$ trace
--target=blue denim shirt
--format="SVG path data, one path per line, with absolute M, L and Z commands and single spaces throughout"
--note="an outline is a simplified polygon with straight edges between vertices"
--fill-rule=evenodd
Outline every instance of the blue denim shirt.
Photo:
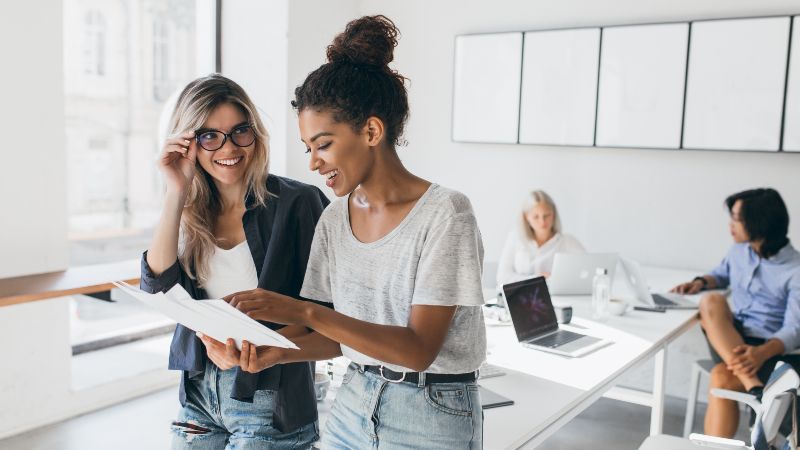
M 245 235 L 259 276 L 257 287 L 297 298 L 303 282 L 316 223 L 329 200 L 318 188 L 285 178 L 269 175 L 266 186 L 272 195 L 264 206 L 254 205 L 251 196 L 246 199 L 247 209 L 242 218 Z M 301 362 L 273 366 L 256 374 L 248 373 L 238 367 L 230 397 L 240 401 L 252 402 L 255 391 L 266 389 L 276 391 L 273 425 L 282 432 L 291 431 L 318 419 L 314 389 L 314 363 Z M 205 347 L 193 331 L 179 324 L 173 336 L 169 359 L 169 369 L 184 371 L 179 396 L 182 406 L 186 401 L 186 382 L 192 379 L 202 379 L 207 361 Z M 155 275 L 147 264 L 145 251 L 141 263 L 141 289 L 150 293 L 165 292 L 178 283 L 195 299 L 208 298 L 195 280 L 191 279 L 178 261 L 159 275 Z M 284 325 L 262 322 L 266 326 L 277 330 Z
M 765 339 L 776 338 L 783 341 L 785 352 L 790 352 L 800 346 L 800 253 L 789 244 L 785 245 L 777 254 L 767 259 L 761 258 L 748 243 L 734 245 L 719 265 L 709 273 L 716 281 L 719 288 L 731 288 L 734 317 L 741 321 L 747 336 Z

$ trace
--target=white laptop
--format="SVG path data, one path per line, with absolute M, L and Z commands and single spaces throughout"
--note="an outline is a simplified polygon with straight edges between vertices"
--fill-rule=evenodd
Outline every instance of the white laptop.
M 575 357 L 584 355 L 611 343 L 610 341 L 566 330 L 560 329 L 544 277 L 534 278 L 504 285 L 503 289 L 507 305 L 518 340 L 522 345 L 526 347 L 571 357 Z
M 623 257 L 621 260 L 626 276 L 627 281 L 633 289 L 635 295 L 638 300 L 650 306 L 659 307 L 666 309 L 697 309 L 699 306 L 682 295 L 673 293 L 651 293 L 640 265 L 635 261 Z
M 552 272 L 546 281 L 551 295 L 591 295 L 593 279 L 597 268 L 607 268 L 609 278 L 613 282 L 619 256 L 615 253 L 557 253 L 554 258 Z

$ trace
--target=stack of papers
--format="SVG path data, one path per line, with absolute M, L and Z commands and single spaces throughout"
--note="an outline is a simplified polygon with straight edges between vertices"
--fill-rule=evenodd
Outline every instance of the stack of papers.
M 282 335 L 256 321 L 221 299 L 205 300 L 194 300 L 181 286 L 177 284 L 166 293 L 149 294 L 124 282 L 113 282 L 124 293 L 152 308 L 192 330 L 209 336 L 218 341 L 225 343 L 229 337 L 235 340 L 237 349 L 241 349 L 243 339 L 260 347 L 265 345 L 286 348 L 299 349 L 296 345 Z

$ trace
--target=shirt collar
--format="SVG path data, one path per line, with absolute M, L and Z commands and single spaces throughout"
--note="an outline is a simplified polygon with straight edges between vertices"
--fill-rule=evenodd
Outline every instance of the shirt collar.
M 778 251 L 778 252 L 769 259 L 770 262 L 780 264 L 786 262 L 792 258 L 797 252 L 789 242 Z

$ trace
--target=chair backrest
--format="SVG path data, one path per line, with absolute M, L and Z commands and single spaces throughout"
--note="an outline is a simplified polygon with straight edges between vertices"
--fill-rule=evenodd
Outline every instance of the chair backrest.
M 798 388 L 800 384 L 800 377 L 789 364 L 779 362 L 766 384 L 763 391 L 760 411 L 757 411 L 756 420 L 751 433 L 751 445 L 757 450 L 769 448 L 767 443 L 772 444 L 777 436 L 780 426 L 789 411 L 794 419 L 795 410 L 794 406 Z M 791 435 L 797 432 L 793 429 Z

